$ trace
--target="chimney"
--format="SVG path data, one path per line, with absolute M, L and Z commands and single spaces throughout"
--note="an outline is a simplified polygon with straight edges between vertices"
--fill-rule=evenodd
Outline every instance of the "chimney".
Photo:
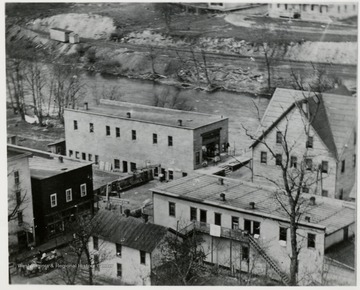
M 316 198 L 314 197 L 310 197 L 310 204 L 314 206 L 315 204 L 316 206 Z
M 223 178 L 219 178 L 218 181 L 219 181 L 219 185 L 224 185 L 224 179 Z
M 305 220 L 306 222 L 310 222 L 310 216 L 305 216 Z
M 131 118 L 131 113 L 129 112 L 127 112 L 127 118 Z
M 249 204 L 251 208 L 251 209 L 255 209 L 255 202 L 250 202 Z
M 59 156 L 58 158 L 60 163 L 63 163 L 63 156 Z
M 130 209 L 125 209 L 124 212 L 126 217 L 129 217 L 130 215 Z
M 222 201 L 226 201 L 225 194 L 223 191 L 221 194 L 220 192 L 220 196 L 222 200 Z
M 85 102 L 84 105 L 84 109 L 87 110 L 88 110 L 88 102 Z
M 180 118 L 178 121 L 178 125 L 181 126 L 182 126 L 182 120 Z

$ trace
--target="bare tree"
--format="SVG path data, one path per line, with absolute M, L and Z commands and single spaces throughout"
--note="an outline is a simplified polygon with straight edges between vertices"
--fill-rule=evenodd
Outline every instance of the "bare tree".
M 180 95 L 181 91 L 177 88 L 173 94 L 169 88 L 165 88 L 158 94 L 154 94 L 153 97 L 152 104 L 153 106 L 167 108 L 180 110 L 187 111 L 192 111 L 193 107 L 192 106 L 188 104 L 188 102 L 186 98 Z
M 171 30 L 171 24 L 173 20 L 173 16 L 174 16 L 176 12 L 176 8 L 173 3 L 154 3 L 155 10 L 159 11 L 164 22 L 166 26 L 168 32 L 172 31 Z

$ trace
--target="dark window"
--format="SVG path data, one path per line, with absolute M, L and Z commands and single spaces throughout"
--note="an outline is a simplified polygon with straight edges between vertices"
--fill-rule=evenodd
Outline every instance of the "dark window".
M 239 229 L 239 218 L 237 217 L 232 217 L 232 229 Z
M 261 163 L 262 163 L 266 164 L 267 162 L 267 152 L 262 151 L 261 154 Z
M 75 153 L 75 156 L 78 160 L 79 158 L 79 152 L 77 150 Z
M 172 136 L 168 136 L 168 146 L 173 146 L 173 137 Z
M 322 196 L 327 197 L 328 197 L 328 191 L 326 190 L 322 190 Z
M 316 236 L 315 234 L 308 233 L 308 239 L 307 244 L 308 248 L 315 248 Z
M 308 139 L 306 143 L 306 148 L 313 148 L 313 137 L 309 136 L 308 135 Z
M 356 145 L 357 137 L 357 135 L 355 131 L 354 133 L 354 145 Z
M 186 177 L 187 175 L 186 171 L 185 173 L 184 171 L 182 174 L 182 177 Z
M 206 223 L 207 221 L 207 211 L 205 210 L 200 210 L 200 222 Z
M 190 219 L 191 221 L 195 220 L 196 222 L 197 218 L 197 208 L 191 207 L 190 208 Z
M 120 169 L 120 160 L 116 159 L 114 159 L 114 169 Z
M 99 257 L 96 253 L 94 256 L 94 268 L 97 272 L 98 271 L 100 270 Z
M 244 219 L 244 230 L 248 232 L 249 234 L 253 235 L 258 234 L 256 235 L 260 235 L 260 222 L 258 222 Z
M 130 162 L 130 168 L 131 172 L 132 172 L 136 171 L 136 163 Z
M 311 5 L 311 10 L 313 11 L 315 6 L 316 5 Z
M 280 4 L 277 4 L 277 8 L 280 8 Z
M 86 160 L 86 153 L 82 153 L 82 160 Z
M 122 264 L 117 263 L 117 277 L 122 277 Z
M 175 217 L 176 215 L 176 207 L 175 203 L 171 202 L 169 202 L 169 216 L 171 216 Z
M 217 225 L 221 226 L 221 214 L 219 213 L 215 213 L 214 215 L 215 225 Z
M 312 170 L 312 159 L 308 158 L 306 160 L 305 158 L 306 169 L 308 170 Z
M 293 156 L 291 156 L 290 163 L 290 167 L 298 168 L 297 167 L 297 157 Z
M 136 140 L 136 130 L 132 130 L 132 140 Z
M 23 222 L 23 216 L 22 211 L 19 211 L 17 214 L 18 221 L 18 225 L 21 225 Z
M 116 133 L 116 137 L 120 137 L 120 128 L 118 127 L 115 128 L 116 132 L 114 133 Z
M 78 124 L 76 120 L 73 121 L 74 130 L 78 130 Z
M 153 144 L 157 144 L 158 143 L 157 138 L 157 134 L 153 134 Z
M 16 200 L 17 206 L 20 206 L 21 202 L 21 191 L 16 191 Z
M 276 157 L 275 160 L 276 158 L 275 162 L 276 160 L 276 165 L 281 166 L 282 162 L 282 155 L 280 154 L 276 154 Z
M 142 251 L 140 251 L 140 263 L 142 264 L 146 264 L 146 252 Z
M 157 177 L 158 175 L 158 171 L 159 173 L 158 168 L 159 167 L 155 167 L 154 170 L 154 176 Z
M 168 171 L 169 175 L 169 180 L 173 180 L 173 171 L 171 170 Z
M 341 167 L 341 173 L 344 173 L 345 171 L 345 160 L 342 160 Z
M 14 181 L 17 186 L 20 182 L 19 177 L 19 171 L 14 171 Z
M 305 193 L 309 193 L 309 188 L 305 186 L 302 187 L 302 192 Z
M 94 127 L 93 123 L 90 123 L 89 126 L 89 132 L 92 133 L 94 132 Z
M 72 157 L 73 153 L 73 150 L 69 150 L 69 157 Z
M 353 157 L 353 167 L 356 167 L 356 154 L 354 154 Z
M 97 155 L 95 155 L 95 164 L 98 164 L 99 162 L 99 156 Z
M 93 237 L 93 248 L 94 250 L 98 250 L 98 237 L 94 236 Z
M 200 152 L 196 152 L 195 157 L 196 165 L 199 165 L 200 163 Z
M 260 222 L 258 222 L 254 221 L 253 224 L 253 234 L 261 235 L 260 234 Z
M 279 240 L 282 241 L 287 241 L 287 228 L 281 227 L 279 229 Z
M 110 136 L 111 135 L 110 126 L 106 126 L 106 136 Z
M 340 189 L 339 199 L 342 200 L 343 198 L 343 189 Z
M 252 233 L 251 228 L 251 222 L 250 220 L 246 220 L 245 218 L 244 223 L 244 230 L 248 232 L 250 234 Z
M 287 10 L 288 6 L 287 4 L 283 5 L 285 6 L 285 10 Z
M 88 154 L 88 160 L 91 161 L 92 161 L 92 154 Z
M 244 260 L 248 261 L 249 259 L 249 248 L 245 246 L 242 246 L 242 260 Z
M 278 144 L 282 144 L 282 133 L 279 131 L 277 131 L 276 136 L 276 143 Z
M 322 161 L 321 168 L 322 172 L 324 173 L 328 173 L 328 161 Z

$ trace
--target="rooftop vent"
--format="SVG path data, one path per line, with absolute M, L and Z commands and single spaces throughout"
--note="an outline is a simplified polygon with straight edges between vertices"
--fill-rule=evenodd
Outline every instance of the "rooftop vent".
M 63 156 L 59 156 L 58 159 L 60 163 L 63 163 Z
M 131 118 L 131 113 L 129 112 L 127 112 L 127 118 Z
M 306 222 L 310 222 L 311 218 L 310 220 L 310 216 L 306 216 L 305 219 Z
M 182 120 L 180 118 L 178 121 L 178 125 L 181 126 L 182 126 Z
M 251 209 L 255 209 L 255 202 L 250 202 L 249 204 Z
M 219 185 L 224 185 L 224 179 L 223 178 L 220 178 L 218 179 Z
M 316 198 L 314 197 L 310 197 L 310 203 L 311 205 L 315 205 L 316 203 Z
M 84 109 L 87 110 L 88 110 L 88 103 L 86 101 L 84 104 Z
M 222 201 L 226 201 L 225 194 L 223 191 L 221 194 L 220 192 L 220 196 L 222 200 Z

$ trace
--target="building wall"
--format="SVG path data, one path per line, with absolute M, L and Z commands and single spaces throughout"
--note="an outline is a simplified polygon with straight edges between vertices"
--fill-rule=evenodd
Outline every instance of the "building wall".
M 326 236 L 325 241 L 325 249 L 329 248 L 331 246 L 336 244 L 337 243 L 344 241 L 344 229 L 341 229 L 331 234 Z M 348 230 L 348 238 L 354 237 L 356 228 L 355 223 L 345 228 L 346 229 Z
M 284 246 L 279 240 L 279 235 L 280 227 L 284 227 L 289 228 L 288 223 L 274 220 L 250 214 L 238 212 L 234 210 L 229 210 L 217 207 L 180 199 L 173 197 L 161 195 L 154 192 L 153 197 L 154 208 L 159 210 L 154 211 L 154 223 L 175 229 L 181 229 L 191 223 L 190 218 L 190 207 L 198 208 L 198 221 L 199 219 L 199 209 L 207 210 L 207 223 L 214 224 L 214 212 L 221 213 L 221 227 L 231 228 L 231 216 L 239 217 L 239 228 L 244 231 L 244 219 L 260 222 L 260 236 L 257 240 L 259 244 L 284 272 L 289 272 L 290 262 L 289 255 L 291 254 L 290 235 L 290 229 L 287 230 L 287 241 Z M 323 230 L 312 228 L 306 228 L 300 226 L 298 230 L 298 243 L 301 248 L 299 256 L 299 272 L 298 277 L 302 279 L 302 283 L 306 284 L 310 280 L 317 280 L 321 279 L 321 274 L 325 247 L 325 235 Z M 213 252 L 213 261 L 224 263 L 228 267 L 229 255 L 228 253 L 229 245 L 223 245 L 230 242 L 218 242 L 219 252 Z M 307 234 L 316 234 L 316 244 L 315 248 L 307 248 Z M 265 270 L 264 261 L 260 258 L 257 267 L 254 271 L 262 274 Z M 173 202 L 177 205 L 175 210 L 176 216 L 169 216 L 169 202 Z M 212 241 L 207 240 L 207 246 Z M 253 260 L 257 253 L 253 253 Z M 211 259 L 208 254 L 207 260 Z
M 336 161 L 327 148 L 321 139 L 311 126 L 310 136 L 313 136 L 313 148 L 308 148 L 307 154 L 312 160 L 314 170 L 307 173 L 305 177 L 309 179 L 309 193 L 322 195 L 322 190 L 328 191 L 328 197 L 335 198 L 335 190 L 337 166 Z M 275 154 L 281 154 L 284 162 L 286 157 L 283 153 L 283 145 L 276 143 L 276 137 L 277 131 L 285 132 L 287 125 L 287 144 L 294 147 L 291 152 L 291 156 L 296 156 L 299 164 L 306 150 L 306 146 L 307 136 L 306 137 L 302 118 L 297 108 L 288 114 L 288 120 L 284 119 L 271 131 L 266 136 L 265 141 Z M 267 178 L 275 181 L 279 184 L 283 184 L 281 173 L 281 169 L 276 165 L 275 160 L 265 145 L 259 143 L 253 150 L 253 179 L 254 183 L 260 183 L 274 185 L 265 178 Z M 329 170 L 327 174 L 317 170 L 322 161 L 328 161 Z M 261 151 L 267 152 L 267 164 L 261 163 Z M 318 182 L 314 181 L 318 178 Z
M 116 244 L 111 242 L 105 241 L 99 238 L 99 250 L 94 250 L 92 237 L 89 242 L 89 248 L 92 255 L 96 254 L 99 255 L 100 267 L 99 271 L 95 270 L 94 273 L 96 275 L 109 277 L 117 280 L 122 283 L 133 285 L 151 285 L 151 257 L 150 253 L 146 253 L 146 264 L 140 264 L 140 251 L 126 246 L 122 246 L 122 250 L 121 257 L 116 255 Z M 117 277 L 117 263 L 122 264 L 122 277 Z
M 52 29 L 50 29 L 50 37 L 51 39 L 63 42 L 68 42 L 69 38 L 69 34 L 63 31 Z
M 322 285 L 331 286 L 355 286 L 356 284 L 356 270 L 335 260 L 326 257 L 325 259 L 324 270 L 323 281 Z
M 22 226 L 19 226 L 19 222 L 17 217 L 9 222 L 8 221 L 9 244 L 9 253 L 16 252 L 18 249 L 18 238 L 17 233 L 23 231 L 27 232 L 28 238 L 35 240 L 33 228 L 34 228 L 34 222 L 32 198 L 32 191 L 31 186 L 29 164 L 28 157 L 23 157 L 8 162 L 7 167 L 8 197 L 8 213 L 11 213 L 16 206 L 16 191 L 20 190 L 21 196 L 21 200 L 23 200 L 20 206 L 18 211 L 22 211 L 23 221 Z M 14 171 L 19 171 L 19 184 L 17 185 L 15 184 Z M 28 243 L 29 246 L 33 243 Z

